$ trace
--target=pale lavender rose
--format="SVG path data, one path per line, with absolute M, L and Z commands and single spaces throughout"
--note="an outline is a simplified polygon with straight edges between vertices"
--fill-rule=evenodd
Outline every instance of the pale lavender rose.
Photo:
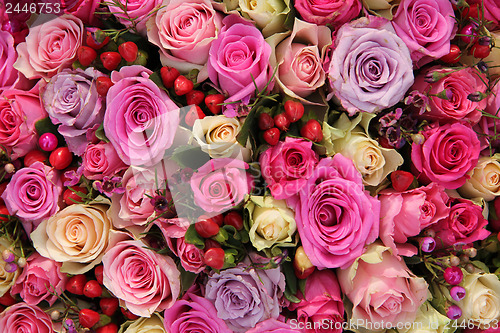
M 147 22 L 148 32 L 147 31 L 149 41 L 160 48 L 160 56 L 162 64 L 166 66 L 174 67 L 184 74 L 193 69 L 197 69 L 201 71 L 197 81 L 204 81 L 208 76 L 206 65 L 208 59 L 210 47 L 213 41 L 217 38 L 222 26 L 222 14 L 214 10 L 211 0 L 164 0 L 162 4 L 163 7 L 154 14 Z
M 280 272 L 280 268 L 266 269 L 257 269 L 249 265 L 249 260 L 246 260 L 235 267 L 223 270 L 219 273 L 214 273 L 210 276 L 206 285 L 205 297 L 213 303 L 217 311 L 217 316 L 225 321 L 229 328 L 236 332 L 244 332 L 253 327 L 258 323 L 269 318 L 278 318 L 281 310 L 280 301 L 285 288 L 285 282 L 284 275 Z
M 47 333 L 53 333 L 54 331 L 52 321 L 49 315 L 36 306 L 31 306 L 23 302 L 20 302 L 8 308 L 0 314 L 0 332 L 10 333 L 11 332 Z
M 62 189 L 62 184 L 60 175 L 56 170 L 40 162 L 36 162 L 29 167 L 22 168 L 13 175 L 2 196 L 10 215 L 15 215 L 21 219 L 23 226 L 28 234 L 40 224 L 42 220 L 52 216 L 59 211 Z
M 285 141 L 281 141 L 275 146 L 268 148 L 260 157 L 260 162 L 262 174 L 271 191 L 271 193 L 275 199 L 286 199 L 296 194 L 305 185 L 307 180 L 312 174 L 315 167 L 318 162 L 318 155 L 312 148 L 312 142 L 301 139 L 286 137 Z
M 257 324 L 255 327 L 247 331 L 246 333 L 285 333 L 302 332 L 298 327 L 297 322 L 293 322 L 291 321 L 287 323 L 283 320 L 275 319 L 276 318 L 271 318 Z M 296 325 L 297 329 L 292 328 Z
M 434 0 L 402 0 L 392 21 L 393 26 L 398 36 L 403 40 L 410 50 L 411 58 L 416 65 L 416 67 L 420 67 L 428 63 L 449 53 L 450 49 L 450 40 L 453 39 L 456 29 L 454 12 L 450 1 Z
M 164 157 L 164 153 L 172 145 L 180 120 L 178 107 L 169 97 L 167 93 L 159 88 L 149 77 L 152 72 L 143 66 L 127 66 L 121 68 L 119 72 L 113 71 L 111 77 L 114 84 L 107 93 L 107 105 L 103 124 L 106 135 L 115 148 L 118 154 L 126 165 L 140 165 L 151 166 L 161 161 Z
M 320 25 L 325 25 L 329 24 L 335 27 L 339 27 L 357 17 L 362 7 L 362 2 L 359 0 L 298 0 L 293 4 L 303 20 Z
M 25 42 L 20 43 L 17 47 L 18 58 L 13 67 L 22 73 L 29 79 L 34 79 L 41 78 L 48 79 L 64 68 L 70 68 L 72 64 L 77 57 L 77 50 L 83 44 L 84 28 L 82 21 L 76 17 L 65 14 L 65 15 L 55 18 L 38 25 L 33 25 L 30 29 Z M 44 20 L 41 16 L 39 19 Z
M 56 125 L 60 125 L 57 130 L 65 139 L 69 149 L 78 156 L 82 155 L 88 142 L 87 137 L 87 131 L 95 132 L 102 122 L 104 117 L 104 111 L 103 98 L 97 93 L 96 86 L 96 79 L 105 75 L 91 67 L 83 71 L 82 69 L 70 70 L 64 70 L 52 77 L 45 87 L 41 88 L 41 100 L 51 120 Z
M 297 195 L 288 199 L 287 204 L 296 211 L 295 218 L 302 245 L 312 264 L 320 269 L 329 268 L 345 267 L 349 265 L 364 252 L 365 245 L 372 243 L 379 235 L 380 202 L 364 189 L 361 175 L 355 168 L 351 160 L 338 153 L 332 158 L 325 158 L 320 161 L 304 186 Z
M 104 286 L 123 302 L 127 309 L 138 316 L 149 317 L 154 311 L 162 311 L 172 306 L 175 302 L 180 292 L 180 274 L 174 262 L 170 257 L 162 255 L 145 248 L 145 244 L 138 240 L 125 240 L 118 243 L 108 250 L 102 259 L 103 267 L 103 280 Z
M 209 57 L 207 67 L 210 80 L 216 85 L 220 87 L 229 97 L 225 102 L 240 101 L 248 98 L 254 93 L 256 85 L 259 91 L 263 89 L 272 77 L 273 70 L 269 63 L 271 53 L 271 49 L 270 45 L 266 43 L 262 34 L 252 23 L 232 14 L 223 19 L 223 27 L 218 37 L 211 45 L 209 52 Z M 268 90 L 272 89 L 273 83 L 267 87 Z
M 86 148 L 82 158 L 83 175 L 88 179 L 95 180 L 101 180 L 106 176 L 110 177 L 127 168 L 127 167 L 118 156 L 115 149 L 110 143 L 101 142 L 97 144 L 89 144 Z
M 117 18 L 120 23 L 130 28 L 134 26 L 130 19 L 132 18 L 135 19 L 135 27 L 139 33 L 145 36 L 147 31 L 146 22 L 150 17 L 154 11 L 158 9 L 162 5 L 162 0 L 117 0 L 116 2 L 122 6 L 115 5 L 111 1 L 108 5 L 109 11 Z M 123 7 L 126 11 L 126 15 L 124 12 Z
M 18 278 L 15 285 L 11 289 L 11 294 L 20 294 L 20 296 L 28 305 L 36 305 L 45 300 L 52 306 L 57 299 L 58 301 L 58 296 L 64 292 L 66 283 L 68 279 L 67 274 L 60 273 L 62 264 L 41 256 L 36 252 L 27 259 L 27 265 L 23 268 L 23 272 Z
M 340 101 L 345 109 L 352 115 L 359 111 L 374 113 L 394 105 L 401 100 L 414 81 L 412 63 L 408 47 L 395 33 L 389 21 L 385 18 L 370 16 L 365 18 L 361 18 L 344 25 L 339 29 L 332 54 L 328 73 L 334 94 Z
M 99 6 L 102 1 L 98 0 L 61 0 L 60 2 L 65 13 L 71 14 L 81 19 L 84 24 L 92 26 L 99 26 L 102 22 L 102 15 L 96 14 L 96 10 Z
M 167 332 L 190 333 L 202 332 L 207 333 L 232 333 L 223 320 L 218 317 L 214 306 L 209 300 L 189 292 L 182 299 L 177 301 L 169 310 L 164 312 L 164 324 Z
M 191 177 L 190 184 L 192 190 L 194 194 L 195 203 L 202 209 L 209 213 L 220 213 L 230 209 L 240 203 L 250 191 L 252 185 L 250 177 L 245 171 L 249 166 L 243 161 L 230 158 L 219 158 L 210 160 L 198 169 L 196 173 Z

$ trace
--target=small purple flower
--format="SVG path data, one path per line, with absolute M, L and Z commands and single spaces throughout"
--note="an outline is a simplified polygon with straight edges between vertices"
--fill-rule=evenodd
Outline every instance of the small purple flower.
M 64 175 L 67 179 L 70 179 L 67 181 L 65 181 L 63 185 L 67 187 L 71 187 L 76 185 L 78 184 L 82 176 L 83 168 L 81 167 L 76 170 L 70 170 L 65 172 Z
M 395 110 L 388 113 L 379 119 L 382 126 L 383 127 L 387 127 L 395 125 L 397 122 L 401 117 L 403 112 L 401 108 L 396 108 Z
M 406 105 L 412 105 L 419 111 L 419 115 L 424 114 L 422 113 L 426 112 L 430 111 L 429 97 L 417 90 L 412 90 L 409 94 L 404 101 Z
M 101 193 L 102 193 L 109 197 L 114 193 L 118 194 L 122 194 L 125 192 L 125 188 L 122 185 L 122 177 L 115 176 L 111 177 L 105 176 L 102 181 L 96 181 L 93 183 L 93 187 Z

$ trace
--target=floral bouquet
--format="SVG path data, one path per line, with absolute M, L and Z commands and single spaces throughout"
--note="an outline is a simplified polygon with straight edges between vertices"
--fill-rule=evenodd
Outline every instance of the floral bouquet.
M 0 13 L 0 333 L 94 333 L 367 332 L 499 332 L 500 308 L 500 50 L 500 2 L 494 0 L 49 0 L 1 0 Z

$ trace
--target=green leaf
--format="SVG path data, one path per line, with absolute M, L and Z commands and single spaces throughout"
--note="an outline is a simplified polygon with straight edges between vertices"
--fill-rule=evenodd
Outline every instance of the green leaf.
M 186 271 L 179 262 L 178 267 L 178 268 L 180 272 L 181 288 L 181 295 L 185 293 L 193 284 L 197 277 L 197 274 L 190 272 Z
M 298 298 L 292 293 L 291 292 L 287 284 L 287 287 L 285 289 L 285 296 L 290 302 L 295 303 L 300 303 L 300 299 Z
M 295 295 L 297 292 L 297 278 L 295 274 L 293 269 L 293 265 L 291 261 L 285 261 L 282 266 L 283 273 L 284 273 L 287 286 L 290 290 L 291 293 Z
M 480 261 L 476 260 L 470 262 L 476 267 L 482 270 L 486 273 L 488 273 L 490 272 L 488 266 L 487 268 L 486 264 Z
M 307 278 L 305 279 L 298 279 L 298 285 L 299 289 L 304 296 L 305 298 L 305 290 L 307 279 Z
M 205 248 L 205 244 L 203 239 L 197 232 L 195 228 L 194 224 L 191 224 L 185 234 L 185 242 L 189 244 L 192 244 L 201 249 Z
M 105 142 L 110 142 L 108 138 L 106 136 L 104 131 L 103 124 L 100 124 L 99 128 L 96 130 L 95 135 L 97 138 Z
M 184 145 L 176 148 L 175 149 L 172 155 L 172 160 L 174 160 L 180 167 L 185 168 L 190 167 L 188 168 L 197 169 L 209 161 L 210 159 L 209 155 L 202 151 L 200 147 L 196 147 L 188 145 Z
M 59 134 L 57 130 L 57 127 L 51 122 L 50 118 L 47 117 L 40 120 L 35 123 L 35 128 L 37 132 L 38 135 L 43 135 L 41 134 L 48 133 Z
M 149 79 L 153 81 L 158 87 L 167 92 L 168 92 L 168 90 L 164 85 L 160 75 L 158 71 L 155 72 L 154 72 L 150 75 Z
M 250 111 L 245 119 L 245 122 L 244 122 L 236 139 L 240 145 L 245 146 L 247 142 L 251 129 L 255 128 L 255 123 L 257 119 L 258 112 L 256 107 L 255 107 L 250 110 Z

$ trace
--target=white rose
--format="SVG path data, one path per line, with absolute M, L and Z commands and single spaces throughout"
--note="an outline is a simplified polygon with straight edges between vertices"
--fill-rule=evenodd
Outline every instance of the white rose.
M 432 306 L 429 302 L 425 302 L 418 310 L 417 315 L 413 323 L 408 323 L 409 329 L 404 328 L 399 330 L 400 333 L 447 333 L 454 330 L 450 324 L 451 320 L 447 317 L 443 315 Z
M 487 201 L 494 200 L 496 196 L 500 196 L 500 154 L 496 154 L 491 157 L 487 156 L 481 157 L 476 166 L 469 174 L 470 178 L 466 180 L 466 183 L 458 190 L 463 197 L 472 198 L 480 197 Z
M 16 281 L 20 273 L 19 267 L 16 271 L 9 273 L 5 271 L 5 265 L 7 264 L 4 260 L 0 260 L 0 297 L 4 295 L 8 291 L 9 291 L 12 286 Z M 0 239 L 0 253 L 11 248 L 11 242 L 2 236 Z
M 122 325 L 118 333 L 167 333 L 164 327 L 163 320 L 160 314 L 154 312 L 150 318 L 143 317 L 132 322 L 128 322 Z
M 287 0 L 239 0 L 238 3 L 243 15 L 253 20 L 259 29 L 261 29 L 264 37 L 268 37 L 278 32 L 281 32 L 285 30 L 284 25 L 287 15 L 290 11 L 289 5 L 291 1 Z

